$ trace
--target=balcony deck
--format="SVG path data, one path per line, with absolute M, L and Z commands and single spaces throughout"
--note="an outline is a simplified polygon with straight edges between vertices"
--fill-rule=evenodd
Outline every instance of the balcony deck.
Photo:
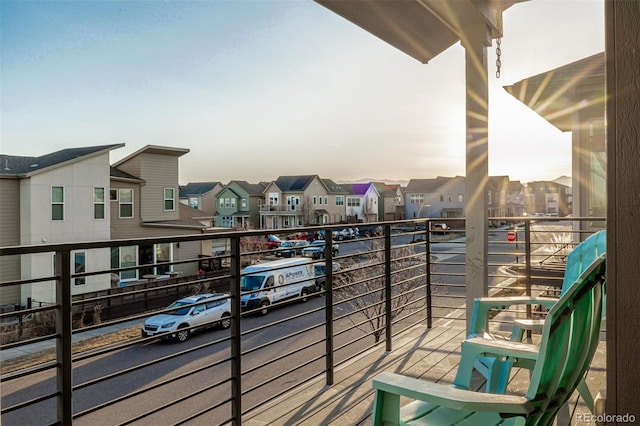
M 394 341 L 393 352 L 385 353 L 384 343 L 377 349 L 369 351 L 356 360 L 340 367 L 335 373 L 333 386 L 324 386 L 324 377 L 306 385 L 248 414 L 243 420 L 243 424 L 251 426 L 270 425 L 370 425 L 374 396 L 371 383 L 374 376 L 383 371 L 391 371 L 449 385 L 453 382 L 460 356 L 460 345 L 465 336 L 463 325 L 440 321 L 431 330 L 423 326 L 416 326 Z M 587 376 L 587 383 L 594 397 L 605 385 L 606 353 L 605 340 L 602 336 L 595 357 Z M 591 414 L 576 391 L 568 403 L 568 410 L 564 409 L 559 414 L 556 424 L 596 425 L 595 422 L 585 421 L 580 415 Z M 508 390 L 509 393 L 524 394 L 528 385 L 528 371 L 514 371 Z M 484 379 L 477 374 L 471 386 L 477 390 L 484 390 Z

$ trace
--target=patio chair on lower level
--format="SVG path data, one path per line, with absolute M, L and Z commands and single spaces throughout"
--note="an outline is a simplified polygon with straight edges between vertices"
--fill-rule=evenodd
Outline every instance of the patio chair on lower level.
M 388 372 L 382 373 L 373 379 L 375 394 L 373 425 L 509 425 L 551 425 L 560 407 L 568 400 L 589 367 L 597 347 L 605 287 L 605 254 L 595 260 L 567 290 L 551 308 L 545 319 L 539 348 L 532 349 L 525 343 L 513 342 L 506 356 L 533 360 L 532 378 L 525 396 L 480 393 L 445 385 L 437 384 Z M 505 352 L 502 346 L 495 354 L 488 345 L 479 355 L 502 356 Z M 413 399 L 408 405 L 400 406 L 401 396 Z
M 542 305 L 550 309 L 558 299 L 552 298 L 517 296 L 500 298 L 492 297 L 475 299 L 470 327 L 470 334 L 462 345 L 462 355 L 459 369 L 455 382 L 458 387 L 468 388 L 471 377 L 471 365 L 487 379 L 486 391 L 492 393 L 505 393 L 511 370 L 514 360 L 505 356 L 498 351 L 499 356 L 472 356 L 479 350 L 477 345 L 491 344 L 497 352 L 497 347 L 504 344 L 507 348 L 509 343 L 494 343 L 485 341 L 501 340 L 488 332 L 488 321 L 489 311 L 504 310 L 515 305 Z M 606 231 L 600 231 L 593 234 L 573 249 L 567 258 L 564 277 L 560 295 L 564 294 L 588 266 L 598 257 L 606 252 Z M 526 330 L 542 330 L 544 319 L 515 319 L 513 325 L 510 341 L 515 342 L 521 342 Z M 581 381 L 578 386 L 578 391 L 589 408 L 593 413 L 594 405 L 593 398 L 585 382 Z M 532 364 L 526 360 L 518 365 L 522 367 L 532 368 Z M 535 351 L 535 347 L 529 346 L 530 350 Z

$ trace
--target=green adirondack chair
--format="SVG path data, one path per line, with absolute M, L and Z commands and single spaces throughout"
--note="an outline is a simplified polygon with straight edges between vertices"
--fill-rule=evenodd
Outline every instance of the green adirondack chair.
M 588 267 L 551 308 L 544 322 L 540 347 L 518 342 L 509 342 L 513 344 L 508 356 L 535 360 L 530 384 L 525 396 L 480 393 L 387 372 L 380 374 L 373 379 L 375 394 L 373 417 L 373 426 L 394 425 L 551 425 L 560 407 L 568 400 L 589 367 L 597 347 L 605 286 L 605 255 L 603 254 Z M 406 397 L 415 400 L 404 406 L 400 406 L 400 397 Z M 478 355 L 494 355 L 489 348 Z M 533 351 L 527 346 L 535 346 Z M 504 348 L 500 348 L 501 355 Z
M 465 389 L 469 387 L 472 369 L 476 370 L 487 379 L 486 391 L 493 393 L 505 393 L 513 363 L 512 359 L 506 358 L 504 354 L 497 356 L 475 356 L 486 344 L 490 344 L 495 352 L 500 353 L 498 349 L 501 345 L 508 349 L 511 344 L 507 342 L 486 342 L 486 340 L 498 340 L 487 331 L 489 310 L 503 310 L 511 306 L 529 304 L 542 305 L 549 309 L 557 302 L 557 298 L 550 298 L 518 296 L 514 297 L 494 298 L 496 297 L 479 298 L 475 300 L 470 327 L 471 333 L 462 345 L 462 353 L 460 365 L 455 381 L 456 386 Z M 573 249 L 567 258 L 563 282 L 560 295 L 564 294 L 577 279 L 584 270 L 599 256 L 606 253 L 606 231 L 600 231 L 593 234 Z M 520 342 L 526 330 L 541 330 L 545 320 L 535 319 L 518 319 L 514 322 L 510 341 Z M 593 412 L 593 398 L 584 382 L 580 382 L 578 389 L 589 409 Z M 529 360 L 520 362 L 517 366 L 532 368 L 532 364 Z M 528 347 L 533 351 L 534 347 Z

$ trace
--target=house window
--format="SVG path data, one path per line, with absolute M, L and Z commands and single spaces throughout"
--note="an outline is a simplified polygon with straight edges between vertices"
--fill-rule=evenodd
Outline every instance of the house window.
M 59 221 L 64 220 L 64 187 L 60 186 L 53 186 L 51 194 L 51 203 L 52 211 L 51 216 L 52 220 Z
M 118 267 L 123 268 L 136 266 L 137 262 L 137 246 L 124 246 L 112 249 L 112 267 Z M 137 278 L 137 269 L 132 269 L 134 270 L 120 271 L 120 280 L 131 280 Z
M 82 273 L 86 272 L 86 252 L 74 252 L 74 269 L 75 273 Z M 81 277 L 77 278 L 74 278 L 74 285 L 78 286 L 86 284 L 86 277 Z
M 360 198 L 352 197 L 347 197 L 347 206 L 350 207 L 359 207 L 360 205 Z
M 164 210 L 167 211 L 174 211 L 175 209 L 175 189 L 173 188 L 164 188 Z
M 269 205 L 278 205 L 278 193 L 269 193 L 268 198 L 269 196 Z
M 300 204 L 300 197 L 298 196 L 288 196 L 287 199 L 287 206 L 288 204 L 290 210 L 296 210 L 298 205 Z
M 464 199 L 463 194 L 458 194 L 458 202 L 461 203 L 465 200 Z
M 328 205 L 328 196 L 324 196 L 324 204 L 327 205 Z
M 315 196 L 313 196 L 313 205 L 317 205 L 317 197 Z
M 453 194 L 448 194 L 447 198 L 448 202 L 453 202 L 454 198 Z
M 190 197 L 189 200 L 189 206 L 193 208 L 198 209 L 199 207 L 199 201 L 197 197 Z
M 94 195 L 93 199 L 94 205 L 94 219 L 105 219 L 105 189 L 101 187 L 95 187 L 94 190 Z
M 241 206 L 243 209 L 247 207 L 247 199 L 243 199 L 245 198 L 241 199 Z
M 169 264 L 171 260 L 171 243 L 160 243 L 155 245 L 156 252 L 156 256 L 155 263 L 159 264 L 156 271 L 157 275 L 166 275 L 171 269 L 171 265 Z
M 444 195 L 440 195 L 440 202 L 444 202 Z
M 230 208 L 230 204 L 231 204 L 230 200 L 232 199 L 228 198 L 225 198 L 224 201 L 224 207 L 226 208 Z
M 220 208 L 224 208 L 224 200 L 225 199 L 221 198 L 219 200 L 219 206 Z
M 335 200 L 336 202 L 336 206 L 344 206 L 344 196 L 336 196 Z
M 410 197 L 410 203 L 413 204 L 423 204 L 424 202 L 424 194 L 411 194 Z
M 230 201 L 231 208 L 235 208 L 236 206 L 236 200 L 235 198 L 231 198 Z
M 117 201 L 118 199 L 118 189 L 110 189 L 109 192 L 110 197 L 110 201 Z
M 133 209 L 133 189 L 119 189 L 119 218 L 133 218 L 134 214 Z

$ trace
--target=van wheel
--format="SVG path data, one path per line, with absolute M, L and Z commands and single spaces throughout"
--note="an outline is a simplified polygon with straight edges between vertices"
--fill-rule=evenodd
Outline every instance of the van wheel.
M 220 324 L 221 328 L 225 329 L 229 328 L 231 324 L 231 320 L 230 313 L 226 312 L 222 315 L 222 318 Z
M 269 303 L 267 300 L 263 300 L 260 304 L 260 314 L 264 316 L 265 315 L 268 313 L 268 309 Z
M 303 303 L 307 302 L 308 298 L 308 290 L 305 288 L 304 287 L 301 291 L 301 302 Z
M 177 340 L 181 343 L 187 341 L 189 337 L 190 333 L 190 331 L 187 327 L 189 326 L 185 325 L 181 325 L 178 329 L 176 335 Z

